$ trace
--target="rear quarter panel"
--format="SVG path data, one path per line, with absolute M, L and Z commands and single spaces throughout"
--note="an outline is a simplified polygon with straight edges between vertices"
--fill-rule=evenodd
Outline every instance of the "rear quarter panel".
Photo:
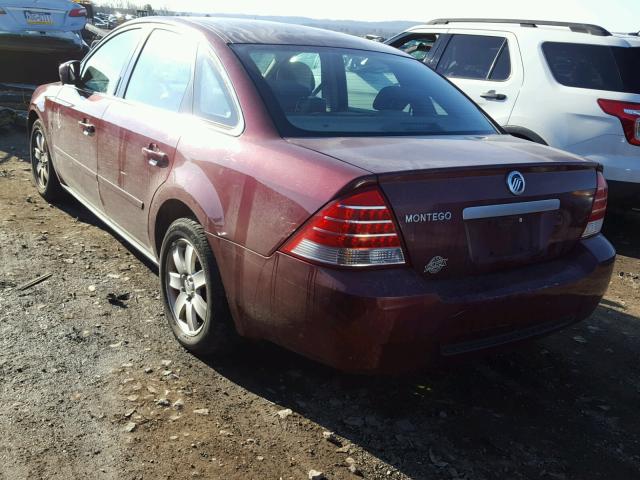
M 207 232 L 232 242 L 263 256 L 269 256 L 305 221 L 350 181 L 367 173 L 358 168 L 306 149 L 288 144 L 282 138 L 259 139 L 226 135 L 203 121 L 181 139 L 171 173 L 156 195 L 150 213 L 152 220 L 163 202 L 171 198 L 182 200 L 195 212 Z
M 519 126 L 527 128 L 540 136 L 548 145 L 583 155 L 584 151 L 575 147 L 591 139 L 608 136 L 619 139 L 623 134 L 619 119 L 604 113 L 596 101 L 600 98 L 634 102 L 640 101 L 640 95 L 570 87 L 565 86 L 556 81 L 549 67 L 542 48 L 544 42 L 577 43 L 616 46 L 626 46 L 626 42 L 616 37 L 596 37 L 587 34 L 551 32 L 542 37 L 534 32 L 524 32 L 518 34 L 523 56 L 525 79 L 515 107 L 509 120 L 509 126 Z

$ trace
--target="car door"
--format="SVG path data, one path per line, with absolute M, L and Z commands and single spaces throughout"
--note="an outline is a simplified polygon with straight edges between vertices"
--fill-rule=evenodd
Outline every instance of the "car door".
M 455 30 L 450 30 L 451 35 L 444 49 L 437 60 L 436 71 L 449 79 L 463 91 L 501 125 L 507 125 L 523 82 L 523 70 L 517 41 L 514 35 L 508 32 L 476 31 L 472 34 L 468 33 L 456 33 Z
M 147 250 L 151 250 L 148 233 L 148 210 L 153 194 L 168 176 L 186 116 L 190 111 L 191 91 L 197 44 L 191 37 L 165 28 L 155 28 L 148 36 L 139 54 L 118 94 L 120 98 L 109 106 L 103 117 L 103 132 L 99 139 L 98 166 L 98 185 L 104 208 L 109 218 Z
M 52 118 L 51 131 L 54 159 L 59 174 L 64 183 L 94 208 L 101 209 L 101 203 L 98 191 L 97 178 L 97 144 L 100 133 L 101 118 L 111 101 L 121 79 L 123 71 L 140 39 L 141 29 L 137 28 L 125 31 L 110 38 L 86 58 L 81 65 L 79 79 L 76 85 L 63 85 L 51 104 Z

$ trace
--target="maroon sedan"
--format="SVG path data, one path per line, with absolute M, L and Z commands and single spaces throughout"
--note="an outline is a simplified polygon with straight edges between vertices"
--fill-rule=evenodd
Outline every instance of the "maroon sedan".
M 600 232 L 607 202 L 607 187 L 598 165 L 556 150 L 510 137 L 458 90 L 426 66 L 395 49 L 363 39 L 317 29 L 248 20 L 193 18 L 132 21 L 112 32 L 81 61 L 61 65 L 61 82 L 40 87 L 33 96 L 29 120 L 33 176 L 38 190 L 47 201 L 67 191 L 158 266 L 168 320 L 179 342 L 198 354 L 218 353 L 230 345 L 234 334 L 268 340 L 340 369 L 360 372 L 412 370 L 438 360 L 485 350 L 552 332 L 589 316 L 607 289 L 616 252 Z

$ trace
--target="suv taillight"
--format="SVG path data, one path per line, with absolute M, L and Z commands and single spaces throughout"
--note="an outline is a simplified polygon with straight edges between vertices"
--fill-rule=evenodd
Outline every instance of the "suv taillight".
M 69 16 L 72 17 L 86 17 L 87 13 L 85 8 L 75 8 L 71 10 L 70 9 Z
M 405 259 L 398 231 L 391 212 L 378 188 L 369 188 L 331 202 L 312 217 L 283 247 L 282 251 L 313 262 L 338 266 L 363 267 L 404 264 Z
M 598 234 L 601 230 L 604 220 L 607 205 L 608 189 L 606 180 L 601 172 L 597 172 L 597 188 L 588 223 L 582 235 L 582 238 L 587 238 Z
M 635 145 L 640 146 L 640 103 L 635 103 L 603 99 L 599 99 L 598 103 L 603 111 L 608 114 L 616 117 L 620 120 L 626 137 L 629 143 Z

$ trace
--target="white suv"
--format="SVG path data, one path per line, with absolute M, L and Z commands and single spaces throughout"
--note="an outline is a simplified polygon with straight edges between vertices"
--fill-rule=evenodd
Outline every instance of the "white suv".
M 441 19 L 408 30 L 390 39 L 386 42 L 416 57 L 453 82 L 512 135 L 566 150 L 602 163 L 609 184 L 611 201 L 621 206 L 640 206 L 640 40 L 637 36 L 612 34 L 603 28 L 593 25 L 529 20 Z

